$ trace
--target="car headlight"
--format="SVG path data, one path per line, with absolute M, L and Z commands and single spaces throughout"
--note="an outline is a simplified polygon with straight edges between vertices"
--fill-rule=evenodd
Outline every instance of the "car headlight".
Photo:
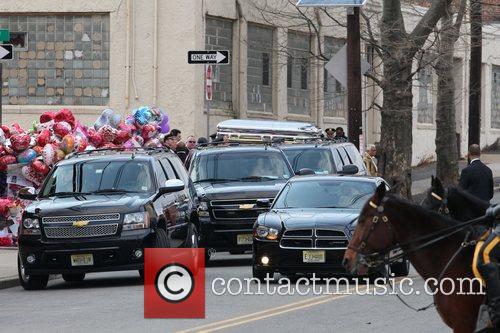
M 258 226 L 256 230 L 255 231 L 255 237 L 262 239 L 273 240 L 277 240 L 279 231 L 277 229 L 271 228 L 264 226 Z
M 38 219 L 36 218 L 25 218 L 24 220 L 23 218 L 23 223 L 22 234 L 29 235 L 40 235 L 40 224 Z
M 203 217 L 208 217 L 209 215 L 208 207 L 208 203 L 205 201 L 201 201 L 198 207 L 198 216 Z
M 123 224 L 123 230 L 132 230 L 149 228 L 150 224 L 150 218 L 148 213 L 146 212 L 137 212 L 139 213 L 135 213 L 125 214 Z

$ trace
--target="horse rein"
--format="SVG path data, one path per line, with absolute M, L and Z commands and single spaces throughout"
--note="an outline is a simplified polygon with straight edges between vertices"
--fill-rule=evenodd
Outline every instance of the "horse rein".
M 429 194 L 441 203 L 439 209 L 438 208 L 438 213 L 449 216 L 450 215 L 450 211 L 448 207 L 448 201 L 446 197 L 443 198 L 434 192 L 433 191 Z
M 348 244 L 348 248 L 358 253 L 359 257 L 360 257 L 359 262 L 370 268 L 376 267 L 385 264 L 391 264 L 409 254 L 436 243 L 453 235 L 461 231 L 474 224 L 483 222 L 490 218 L 485 216 L 457 224 L 420 237 L 402 244 L 397 244 L 394 230 L 389 222 L 389 219 L 383 213 L 385 208 L 381 205 L 377 205 L 370 200 L 369 206 L 377 210 L 378 214 L 374 216 L 372 220 L 373 222 L 368 233 L 366 235 L 362 240 L 359 247 L 354 247 Z M 369 238 L 377 226 L 380 219 L 386 224 L 391 231 L 395 245 L 390 246 L 373 253 L 368 254 L 362 252 L 366 247 Z M 386 257 L 392 250 L 401 249 L 404 247 L 409 247 L 408 250 L 393 257 L 388 259 Z M 464 247 L 470 243 L 465 240 L 461 243 L 461 247 Z M 411 246 L 415 244 L 420 242 L 425 242 L 417 246 Z M 386 199 L 385 197 L 381 203 L 385 203 Z
M 395 233 L 386 215 L 376 215 L 372 219 L 373 222 L 369 231 L 363 239 L 358 248 L 350 246 L 348 248 L 357 252 L 359 257 L 358 262 L 370 268 L 376 267 L 385 264 L 390 264 L 406 256 L 411 253 L 438 242 L 455 234 L 473 224 L 484 221 L 488 217 L 482 217 L 447 228 L 438 231 L 418 238 L 404 244 L 397 244 Z M 373 231 L 379 223 L 379 216 L 391 231 L 393 239 L 396 245 L 391 246 L 387 248 L 371 254 L 365 254 L 361 252 L 366 246 L 368 240 Z M 463 241 L 457 250 L 450 258 L 440 273 L 437 281 L 441 281 L 445 273 L 464 248 L 471 245 L 475 245 L 476 240 L 468 241 L 471 232 L 468 231 Z M 414 247 L 391 258 L 385 258 L 391 251 L 406 246 L 410 246 L 415 243 L 426 240 L 430 239 L 419 246 Z M 413 307 L 403 300 L 397 292 L 396 297 L 408 308 L 417 312 L 424 311 L 436 305 L 434 301 L 426 306 L 418 308 Z M 385 208 L 381 205 L 377 205 L 371 201 L 369 203 L 370 207 L 377 210 L 378 214 L 383 214 Z M 442 202 L 445 206 L 449 214 L 449 211 L 446 206 L 446 201 L 432 191 L 431 195 Z M 382 203 L 387 202 L 387 197 L 383 199 Z M 391 285 L 392 289 L 394 293 L 394 287 Z

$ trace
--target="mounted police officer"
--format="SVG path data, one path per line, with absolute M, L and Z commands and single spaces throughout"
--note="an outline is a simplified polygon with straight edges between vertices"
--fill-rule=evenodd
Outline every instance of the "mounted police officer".
M 480 309 L 477 332 L 486 332 L 488 327 L 494 327 L 494 332 L 500 332 L 500 274 L 499 270 L 500 256 L 500 205 L 489 207 L 485 215 L 491 218 L 492 222 L 492 226 L 491 233 L 484 235 L 479 241 L 474 255 L 473 270 L 476 277 L 482 279 L 486 286 L 487 301 L 485 306 Z M 489 315 L 489 319 L 483 319 Z

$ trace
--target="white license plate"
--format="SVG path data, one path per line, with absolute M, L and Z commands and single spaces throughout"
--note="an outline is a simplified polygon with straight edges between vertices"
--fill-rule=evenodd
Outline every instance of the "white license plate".
M 325 261 L 325 251 L 323 250 L 311 250 L 307 251 L 303 251 L 303 262 L 306 263 L 324 263 Z
M 253 242 L 252 234 L 238 234 L 237 237 L 237 244 L 240 245 L 245 245 L 252 244 Z
M 93 259 L 93 255 L 91 254 L 74 254 L 76 255 L 71 255 L 71 265 L 74 266 L 90 266 L 94 264 Z

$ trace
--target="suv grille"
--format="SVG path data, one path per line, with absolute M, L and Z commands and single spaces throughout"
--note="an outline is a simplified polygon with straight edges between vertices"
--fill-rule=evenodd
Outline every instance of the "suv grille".
M 286 229 L 280 242 L 280 248 L 289 248 L 298 249 L 302 248 L 325 249 L 334 249 L 339 250 L 347 248 L 348 238 L 344 232 L 340 230 L 330 229 L 293 229 L 289 230 Z
M 214 200 L 210 202 L 210 208 L 212 211 L 213 217 L 217 220 L 244 220 L 255 221 L 259 214 L 266 212 L 268 208 L 257 207 L 256 203 L 258 199 L 237 199 L 235 200 Z M 268 198 L 272 204 L 273 199 L 271 198 Z
M 118 223 L 114 223 L 112 224 L 105 224 L 91 225 L 82 227 L 68 226 L 46 227 L 44 229 L 45 234 L 47 238 L 78 238 L 91 237 L 108 236 L 116 234 L 118 227 Z
M 107 214 L 85 215 L 67 216 L 45 217 L 42 218 L 42 223 L 46 224 L 59 223 L 70 223 L 80 221 L 98 222 L 105 221 L 116 221 L 120 219 L 120 213 L 114 213 L 112 214 Z

